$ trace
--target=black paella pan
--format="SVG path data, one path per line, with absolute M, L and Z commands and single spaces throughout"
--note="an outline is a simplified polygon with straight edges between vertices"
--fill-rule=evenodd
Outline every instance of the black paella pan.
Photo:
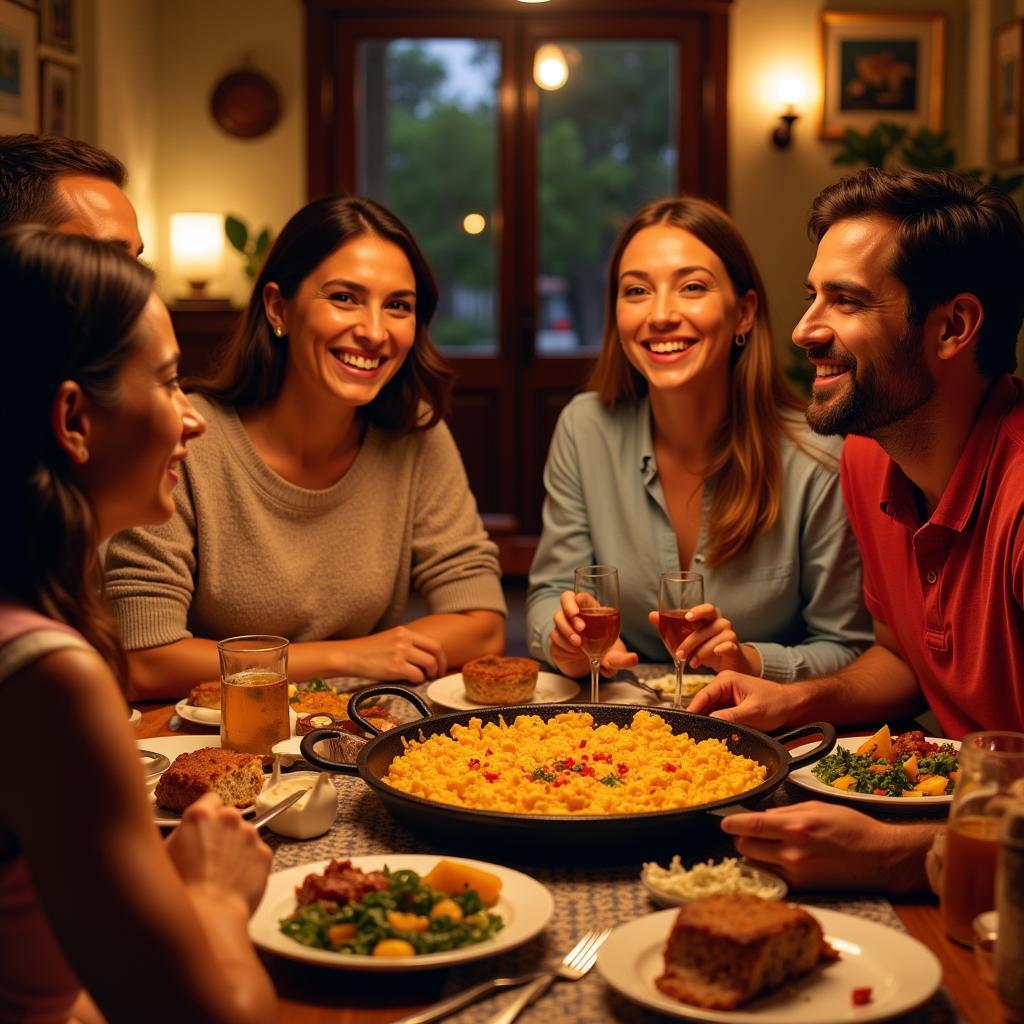
M 337 730 L 320 729 L 303 736 L 300 747 L 304 759 L 321 770 L 357 775 L 373 790 L 396 820 L 412 830 L 450 841 L 500 843 L 520 847 L 541 845 L 579 848 L 580 844 L 636 844 L 664 841 L 666 834 L 678 835 L 677 828 L 685 822 L 731 806 L 754 807 L 775 791 L 785 780 L 791 770 L 820 759 L 832 749 L 837 739 L 832 725 L 816 721 L 773 738 L 751 728 L 677 710 L 618 704 L 554 704 L 489 707 L 434 716 L 418 695 L 403 687 L 383 685 L 365 689 L 353 697 L 347 709 L 352 721 L 375 736 L 360 748 L 355 763 L 332 760 L 314 749 L 321 741 L 342 736 Z M 545 720 L 569 711 L 588 711 L 597 725 L 611 722 L 623 727 L 630 724 L 636 711 L 653 711 L 669 723 L 674 734 L 685 732 L 694 740 L 723 739 L 731 752 L 761 762 L 767 769 L 766 781 L 739 796 L 672 810 L 608 815 L 536 815 L 479 810 L 440 803 L 401 792 L 382 781 L 392 761 L 404 751 L 403 742 L 449 733 L 453 725 L 466 725 L 472 717 L 496 724 L 500 716 L 509 723 L 521 714 L 535 715 Z M 383 695 L 398 695 L 412 704 L 425 717 L 382 732 L 358 712 L 364 701 Z M 820 734 L 821 742 L 809 752 L 793 757 L 784 744 Z

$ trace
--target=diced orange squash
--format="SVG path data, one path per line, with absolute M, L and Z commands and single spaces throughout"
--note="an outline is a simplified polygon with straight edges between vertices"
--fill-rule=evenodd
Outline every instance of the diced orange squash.
M 891 765 L 878 763 L 870 766 L 869 771 L 878 774 L 883 774 L 891 770 Z
M 935 775 L 922 777 L 913 788 L 927 795 L 942 795 L 945 793 L 948 780 L 945 776 Z
M 919 790 L 913 789 L 915 790 L 904 790 L 900 793 L 902 797 L 913 798 L 923 798 L 926 794 Z
M 913 783 L 917 783 L 919 775 L 916 753 L 906 761 L 903 766 L 909 780 Z
M 948 779 L 954 783 L 958 782 L 960 775 L 960 770 L 954 770 L 949 772 Z
M 445 917 L 451 919 L 453 923 L 459 923 L 463 918 L 463 913 L 461 907 L 453 899 L 444 899 L 439 901 L 431 908 L 430 915 L 431 919 L 435 919 Z
M 415 949 L 408 941 L 401 939 L 388 938 L 378 941 L 371 952 L 373 957 L 415 957 Z
M 835 788 L 843 790 L 849 790 L 856 782 L 855 776 L 850 775 L 846 775 L 836 778 L 831 785 Z
M 396 911 L 387 911 L 387 920 L 391 927 L 398 931 L 410 932 L 425 931 L 429 925 L 429 920 L 426 916 Z
M 327 929 L 327 939 L 332 948 L 336 949 L 353 938 L 356 933 L 356 925 L 353 923 L 344 923 L 331 926 Z
M 423 878 L 424 883 L 437 890 L 452 895 L 472 890 L 476 891 L 484 905 L 491 906 L 497 903 L 502 885 L 501 879 L 494 874 L 463 863 L 442 859 Z
M 887 724 L 881 727 L 875 734 L 863 743 L 854 753 L 858 756 L 868 756 L 875 760 L 885 759 L 891 763 L 893 758 L 892 741 L 889 728 Z

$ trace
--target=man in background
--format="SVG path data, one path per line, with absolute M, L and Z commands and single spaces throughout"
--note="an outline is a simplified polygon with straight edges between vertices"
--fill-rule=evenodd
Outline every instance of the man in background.
M 41 224 L 63 233 L 78 234 L 122 244 L 133 257 L 140 255 L 143 247 L 135 211 L 123 190 L 127 177 L 125 167 L 116 157 L 86 142 L 55 135 L 22 134 L 0 137 L 0 224 L 32 222 Z
M 844 500 L 863 557 L 865 602 L 875 621 L 875 644 L 835 675 L 784 686 L 725 671 L 693 699 L 689 709 L 768 730 L 814 720 L 874 724 L 908 719 L 928 703 L 948 737 L 980 729 L 1024 730 L 1024 382 L 1012 375 L 1024 306 L 1024 226 L 1013 200 L 1003 192 L 950 174 L 868 170 L 828 187 L 815 199 L 809 225 L 819 247 L 806 284 L 809 308 L 792 335 L 816 369 L 808 422 L 819 433 L 848 435 L 840 462 Z M 757 814 L 736 814 L 723 822 L 745 856 L 777 866 L 796 885 L 902 889 L 923 887 L 925 854 L 938 827 L 885 824 L 840 806 L 806 803 Z

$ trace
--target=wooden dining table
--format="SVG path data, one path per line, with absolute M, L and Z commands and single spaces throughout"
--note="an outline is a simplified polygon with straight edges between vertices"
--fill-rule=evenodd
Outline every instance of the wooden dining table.
M 329 970 L 268 955 L 263 959 L 278 992 L 280 1003 L 279 1020 L 284 1024 L 387 1024 L 437 1001 L 444 994 L 445 970 L 421 971 L 398 974 L 378 974 Z M 974 952 L 954 942 L 946 936 L 935 896 L 923 895 L 887 895 L 906 931 L 935 954 L 942 967 L 942 987 L 951 1011 L 946 1019 L 974 1024 L 1000 1024 L 1007 1018 L 992 986 L 982 978 Z M 135 728 L 139 739 L 178 735 L 217 735 L 210 730 L 176 719 L 174 706 L 138 705 L 142 715 Z M 911 1015 L 898 1018 L 902 1022 L 916 1019 Z M 168 728 L 174 716 L 175 731 Z

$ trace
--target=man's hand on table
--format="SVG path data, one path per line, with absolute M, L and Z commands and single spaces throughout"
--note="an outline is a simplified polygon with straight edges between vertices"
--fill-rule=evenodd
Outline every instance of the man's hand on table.
M 766 732 L 791 724 L 796 703 L 794 699 L 796 692 L 793 685 L 785 686 L 761 678 L 732 671 L 723 671 L 694 696 L 688 708 L 689 713 L 710 715 L 725 721 L 746 725 Z
M 722 830 L 735 837 L 737 851 L 749 860 L 782 875 L 793 889 L 905 892 L 927 890 L 925 855 L 941 826 L 928 824 L 894 824 L 880 821 L 846 807 L 814 800 L 752 813 L 735 813 L 722 819 Z

